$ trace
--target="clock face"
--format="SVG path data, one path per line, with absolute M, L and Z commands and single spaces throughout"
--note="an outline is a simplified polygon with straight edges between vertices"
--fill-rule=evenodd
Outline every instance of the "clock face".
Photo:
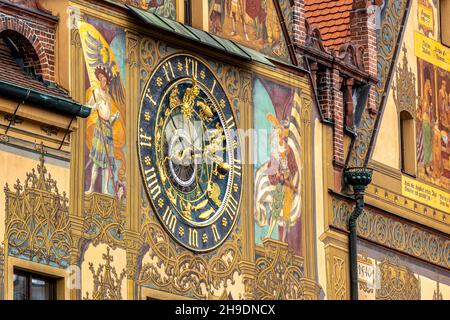
M 196 251 L 206 251 L 217 247 L 227 238 L 237 219 L 241 195 L 242 175 L 241 155 L 237 127 L 232 109 L 224 90 L 211 70 L 201 61 L 187 54 L 176 54 L 161 62 L 150 78 L 145 89 L 139 115 L 138 144 L 140 167 L 147 193 L 157 216 L 170 234 L 183 246 Z

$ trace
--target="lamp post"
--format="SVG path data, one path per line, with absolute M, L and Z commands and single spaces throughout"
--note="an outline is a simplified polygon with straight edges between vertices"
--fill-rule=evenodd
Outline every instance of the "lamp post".
M 358 300 L 358 283 L 357 260 L 357 233 L 356 226 L 357 218 L 361 215 L 364 205 L 364 195 L 366 187 L 371 182 L 373 170 L 365 167 L 357 167 L 353 168 L 348 168 L 344 170 L 344 182 L 353 187 L 356 204 L 354 211 L 349 218 L 349 252 L 350 258 L 351 300 Z

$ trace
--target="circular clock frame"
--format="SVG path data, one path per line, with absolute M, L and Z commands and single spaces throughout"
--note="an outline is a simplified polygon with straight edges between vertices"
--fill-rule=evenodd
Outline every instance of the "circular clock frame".
M 235 114 L 228 97 L 218 78 L 205 61 L 192 55 L 181 53 L 176 53 L 167 57 L 158 64 L 150 76 L 144 88 L 139 111 L 137 148 L 140 167 L 145 190 L 155 214 L 168 233 L 181 245 L 196 252 L 205 252 L 215 249 L 225 241 L 234 228 L 239 216 L 242 188 L 242 166 L 240 145 Z M 202 134 L 202 139 L 194 139 L 191 135 L 191 125 Z M 175 124 L 187 124 L 189 135 L 182 132 L 177 136 L 179 128 Z M 184 159 L 199 160 L 198 164 L 183 163 Z M 181 162 L 174 165 L 173 158 Z M 204 133 L 209 136 L 207 140 L 203 138 Z M 196 140 L 201 140 L 199 146 Z

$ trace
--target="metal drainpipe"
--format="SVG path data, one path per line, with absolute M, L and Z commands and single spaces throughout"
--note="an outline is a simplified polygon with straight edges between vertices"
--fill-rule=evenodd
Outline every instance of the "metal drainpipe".
M 351 300 L 358 300 L 358 281 L 357 258 L 357 232 L 356 225 L 358 217 L 362 214 L 364 203 L 364 195 L 367 185 L 371 182 L 372 176 L 372 169 L 364 167 L 358 168 L 348 168 L 344 170 L 344 181 L 345 183 L 353 186 L 355 201 L 356 199 L 356 205 L 354 211 L 349 218 L 349 247 L 350 269 L 350 286 Z

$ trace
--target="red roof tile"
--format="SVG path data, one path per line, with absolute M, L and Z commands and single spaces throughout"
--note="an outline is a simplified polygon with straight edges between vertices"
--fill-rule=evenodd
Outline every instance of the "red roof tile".
M 16 63 L 11 54 L 11 51 L 0 37 L 0 80 L 12 84 L 37 91 L 41 93 L 58 97 L 67 99 L 72 100 L 66 91 L 60 88 L 56 87 L 50 87 L 46 85 L 42 82 L 26 74 L 20 66 Z
M 322 39 L 325 47 L 337 50 L 343 44 L 350 41 L 350 13 L 352 9 L 353 0 L 305 0 L 305 17 L 311 26 L 319 29 L 322 36 Z

